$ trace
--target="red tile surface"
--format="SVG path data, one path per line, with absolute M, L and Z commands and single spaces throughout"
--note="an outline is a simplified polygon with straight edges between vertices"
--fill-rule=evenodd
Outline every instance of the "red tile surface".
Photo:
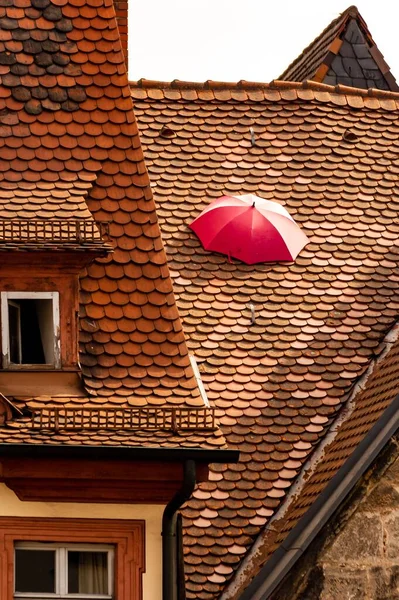
M 80 309 L 80 358 L 87 398 L 63 398 L 64 403 L 98 406 L 176 406 L 199 407 L 204 404 L 196 383 L 176 306 L 132 106 L 112 0 L 87 0 L 83 7 L 81 0 L 32 0 L 12 6 L 5 0 L 0 12 L 0 216 L 4 218 L 74 219 L 81 217 L 109 223 L 109 235 L 114 253 L 91 264 L 81 278 Z M 27 404 L 33 407 L 59 403 L 59 399 L 45 397 L 27 398 Z M 1 436 L 8 441 L 20 441 L 19 433 L 12 434 L 3 427 Z
M 175 430 L 168 424 L 160 423 L 163 417 L 162 410 L 156 410 L 147 422 L 142 412 L 141 417 L 143 425 L 131 427 L 127 424 L 123 427 L 121 418 L 119 418 L 120 426 L 106 426 L 105 411 L 93 408 L 94 419 L 102 418 L 102 425 L 91 424 L 87 421 L 83 426 L 71 427 L 71 418 L 65 427 L 64 421 L 57 428 L 50 423 L 48 427 L 46 422 L 40 423 L 38 418 L 34 426 L 30 417 L 23 417 L 19 415 L 0 429 L 0 440 L 2 444 L 21 444 L 32 443 L 38 445 L 112 446 L 180 448 L 197 448 L 215 450 L 225 445 L 225 441 L 221 430 L 212 425 L 210 415 L 196 427 L 187 427 L 179 425 Z M 71 406 L 71 398 L 57 397 L 57 406 Z M 28 405 L 43 406 L 43 399 L 34 398 Z M 25 398 L 22 400 L 16 400 L 15 405 L 24 408 L 27 403 Z M 196 412 L 190 409 L 194 420 Z M 54 405 L 54 401 L 49 398 L 48 402 Z
M 349 415 L 338 428 L 335 438 L 326 447 L 320 460 L 309 477 L 300 493 L 290 505 L 283 519 L 275 520 L 275 534 L 267 538 L 262 554 L 262 560 L 257 564 L 258 569 L 281 544 L 291 530 L 304 515 L 340 468 L 350 456 L 384 411 L 395 399 L 399 391 L 398 373 L 399 369 L 399 342 L 396 342 L 388 353 L 374 369 L 364 389 L 356 397 Z
M 175 82 L 171 84 L 143 81 L 131 87 L 147 165 L 149 169 L 179 309 L 190 347 L 196 356 L 209 398 L 216 408 L 229 446 L 240 449 L 240 464 L 212 466 L 210 483 L 200 485 L 185 510 L 185 540 L 188 598 L 217 599 L 268 520 L 276 514 L 301 469 L 324 436 L 358 380 L 381 349 L 381 341 L 397 317 L 399 305 L 398 280 L 397 163 L 399 94 L 307 83 L 276 82 L 271 85 Z M 212 200 L 224 194 L 255 193 L 284 204 L 311 240 L 294 263 L 249 266 L 204 250 L 187 226 Z M 255 323 L 251 323 L 251 304 L 254 308 Z M 251 143 L 251 127 L 256 140 Z

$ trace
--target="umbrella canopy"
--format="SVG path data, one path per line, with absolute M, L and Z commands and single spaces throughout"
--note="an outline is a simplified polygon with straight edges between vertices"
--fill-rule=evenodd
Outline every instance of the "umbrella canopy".
M 205 249 L 221 253 L 238 259 L 248 264 L 263 262 L 286 261 L 293 261 L 301 250 L 309 241 L 285 208 L 275 202 L 266 200 L 251 194 L 239 196 L 224 196 L 212 202 L 189 226 L 197 235 Z

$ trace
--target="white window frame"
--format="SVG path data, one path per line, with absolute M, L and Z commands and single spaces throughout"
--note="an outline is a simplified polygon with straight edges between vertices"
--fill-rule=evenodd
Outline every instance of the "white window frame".
M 50 600 L 54 599 L 67 600 L 114 600 L 114 557 L 115 547 L 111 545 L 100 544 L 64 543 L 30 542 L 15 542 L 14 549 L 14 599 L 20 598 L 26 600 Z M 19 549 L 40 550 L 53 550 L 56 552 L 55 561 L 56 572 L 55 581 L 55 593 L 41 593 L 15 592 L 15 581 L 16 559 L 15 550 Z M 68 551 L 88 551 L 107 552 L 108 556 L 108 595 L 96 594 L 68 594 Z
M 1 292 L 1 312 L 2 336 L 3 368 L 10 369 L 17 369 L 22 370 L 27 368 L 44 369 L 48 368 L 57 369 L 61 368 L 60 351 L 60 322 L 59 299 L 59 291 L 49 292 L 32 292 L 34 291 L 24 292 L 13 291 L 11 292 Z M 16 364 L 11 362 L 10 357 L 9 320 L 8 304 L 10 300 L 35 300 L 48 299 L 52 300 L 54 344 L 54 362 L 43 364 Z
M 18 315 L 18 322 L 17 326 L 18 330 L 17 334 L 18 336 L 18 348 L 19 362 L 22 363 L 22 347 L 21 330 L 20 309 L 20 305 L 12 300 L 7 301 L 7 325 L 9 322 L 9 306 L 10 306 L 14 307 L 17 311 Z M 9 339 L 9 326 L 8 328 L 8 341 Z M 4 321 L 2 320 L 2 322 L 6 322 Z

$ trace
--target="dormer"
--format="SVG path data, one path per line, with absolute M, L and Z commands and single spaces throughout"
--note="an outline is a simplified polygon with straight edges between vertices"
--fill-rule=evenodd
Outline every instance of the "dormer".
M 3 50 L 0 54 L 0 297 L 1 308 L 0 413 L 0 599 L 33 598 L 135 600 L 177 597 L 177 582 L 184 579 L 178 571 L 177 510 L 196 484 L 208 477 L 208 464 L 238 458 L 237 452 L 219 452 L 226 444 L 195 377 L 179 319 L 132 106 L 112 1 L 31 0 L 5 3 L 0 18 Z M 108 222 L 113 245 L 106 242 Z M 144 579 L 146 553 L 151 556 Z
M 105 228 L 97 225 L 86 207 L 84 219 L 71 218 L 63 220 L 51 218 L 47 220 L 13 218 L 0 220 L 0 269 L 1 361 L 0 368 L 2 372 L 29 371 L 64 371 L 79 370 L 78 345 L 79 275 L 94 259 L 110 252 L 113 248 L 104 241 Z

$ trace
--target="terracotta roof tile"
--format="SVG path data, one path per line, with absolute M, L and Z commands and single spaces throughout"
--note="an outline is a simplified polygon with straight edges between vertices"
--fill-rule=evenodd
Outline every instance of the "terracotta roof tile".
M 33 412 L 31 417 L 19 417 L 10 421 L 0 428 L 0 440 L 2 444 L 23 444 L 27 443 L 59 445 L 66 444 L 100 446 L 98 445 L 162 447 L 169 448 L 176 447 L 216 449 L 225 446 L 225 440 L 217 425 L 213 414 L 207 408 L 200 408 L 196 411 L 191 409 L 173 409 L 162 406 L 146 409 L 144 401 L 142 407 L 127 408 L 122 400 L 117 408 L 113 405 L 106 404 L 107 400 L 102 400 L 100 405 L 93 404 L 93 399 L 78 397 L 69 398 L 60 396 L 55 398 L 44 397 L 31 399 L 23 398 L 15 400 L 15 406 L 23 408 L 28 404 Z
M 276 549 L 277 549 L 291 530 L 308 509 L 353 452 L 357 446 L 370 430 L 387 407 L 394 401 L 398 393 L 398 379 L 396 375 L 398 371 L 399 361 L 399 342 L 396 341 L 385 357 L 375 366 L 363 390 L 355 396 L 348 417 L 342 420 L 332 440 L 323 450 L 323 454 L 318 460 L 299 493 L 287 509 L 284 518 L 273 521 L 277 535 L 266 541 L 262 554 L 262 565 Z
M 264 525 L 264 519 L 276 514 L 306 460 L 310 457 L 371 360 L 381 351 L 384 334 L 396 319 L 399 304 L 396 277 L 398 250 L 394 240 L 398 232 L 395 193 L 396 155 L 391 138 L 398 139 L 397 117 L 399 93 L 336 87 L 313 82 L 260 84 L 162 83 L 141 81 L 131 89 L 180 312 L 188 342 L 196 357 L 209 400 L 215 406 L 229 445 L 242 450 L 238 466 L 212 466 L 210 482 L 201 485 L 187 506 L 185 548 L 189 598 L 216 599 L 252 545 Z M 255 193 L 285 205 L 311 240 L 300 254 L 295 263 L 247 265 L 205 251 L 187 225 L 211 200 L 225 194 Z M 182 92 L 188 89 L 196 90 L 198 99 L 185 99 Z M 221 90 L 231 91 L 231 99 L 216 99 Z M 169 127 L 175 135 L 160 136 L 163 127 Z M 356 138 L 343 138 L 344 131 L 356 131 Z M 217 512 L 217 516 L 202 516 L 204 510 Z M 251 302 L 255 312 L 255 323 L 251 323 Z M 212 556 L 212 563 L 204 563 L 203 556 Z M 252 143 L 249 128 L 253 127 L 255 139 Z M 156 100 L 149 93 L 157 88 Z

